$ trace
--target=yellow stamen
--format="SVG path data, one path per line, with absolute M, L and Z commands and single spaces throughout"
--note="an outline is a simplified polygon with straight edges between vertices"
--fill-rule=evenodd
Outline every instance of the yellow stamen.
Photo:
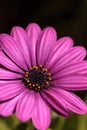
M 28 83 L 31 81 L 28 79 L 25 81 Z
M 40 84 L 36 84 L 37 88 L 39 85 Z
M 25 72 L 25 75 L 28 75 L 29 73 L 30 72 Z
M 47 78 L 50 80 L 51 80 L 51 77 Z
M 44 83 L 47 85 L 49 85 L 49 82 L 47 81 Z
M 49 70 L 45 68 L 41 69 L 45 72 L 47 72 Z
M 30 69 L 31 70 L 33 70 L 32 66 Z
M 34 67 L 32 68 L 37 70 L 38 68 L 38 66 L 32 66 Z
M 47 73 L 48 76 L 51 76 L 51 73 Z
M 27 85 L 31 86 L 33 84 L 30 83 Z
M 40 87 L 42 86 L 38 86 L 38 89 L 42 88 Z
M 34 87 L 35 87 L 35 84 L 31 85 Z
M 25 77 L 28 78 L 28 76 L 29 75 L 25 74 Z

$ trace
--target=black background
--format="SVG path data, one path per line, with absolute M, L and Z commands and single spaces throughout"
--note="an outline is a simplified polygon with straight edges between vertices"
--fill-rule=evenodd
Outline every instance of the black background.
M 58 34 L 58 37 L 66 36 L 66 35 L 70 36 L 74 39 L 75 43 L 75 45 L 82 45 L 86 47 L 87 49 L 87 0 L 43 0 L 41 1 L 35 0 L 28 1 L 30 0 L 0 0 L 0 33 L 10 33 L 10 31 L 12 27 L 17 25 L 21 26 L 25 28 L 29 22 L 35 22 L 37 23 L 43 28 L 47 26 L 53 26 L 56 30 Z

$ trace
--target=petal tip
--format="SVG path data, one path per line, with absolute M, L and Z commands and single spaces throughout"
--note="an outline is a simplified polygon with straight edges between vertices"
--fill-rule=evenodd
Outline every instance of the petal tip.
M 30 28 L 34 28 L 38 30 L 41 30 L 40 26 L 36 23 L 31 23 L 27 25 L 26 30 L 28 32 Z

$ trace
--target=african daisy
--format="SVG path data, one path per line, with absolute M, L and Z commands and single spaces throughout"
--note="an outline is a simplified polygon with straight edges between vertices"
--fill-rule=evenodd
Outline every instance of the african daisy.
M 87 72 L 87 63 L 84 59 L 86 55 L 86 51 L 83 47 L 79 46 L 73 47 L 73 40 L 69 37 L 64 37 L 57 40 L 57 37 L 55 29 L 51 27 L 47 27 L 42 30 L 36 23 L 32 23 L 27 26 L 26 30 L 18 26 L 12 28 L 11 35 L 5 34 L 0 34 L 0 43 L 1 47 L 0 54 L 0 115 L 4 116 L 8 116 L 15 112 L 19 120 L 25 122 L 32 118 L 34 126 L 39 130 L 45 130 L 49 127 L 51 118 L 50 112 L 50 108 L 60 115 L 67 117 L 69 116 L 71 112 L 81 114 L 85 114 L 87 111 L 87 107 L 84 101 L 80 99 L 80 98 L 70 91 L 87 90 L 87 76 L 83 73 Z

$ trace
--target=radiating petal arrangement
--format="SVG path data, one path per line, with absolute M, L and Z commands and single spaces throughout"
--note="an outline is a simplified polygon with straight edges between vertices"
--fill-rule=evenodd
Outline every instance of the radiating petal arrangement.
M 54 28 L 50 27 L 46 27 L 43 31 L 36 23 L 30 23 L 25 30 L 19 26 L 13 27 L 11 31 L 11 35 L 5 34 L 0 34 L 0 115 L 5 117 L 16 113 L 17 117 L 20 121 L 25 122 L 31 119 L 36 129 L 41 130 L 47 130 L 50 124 L 51 120 L 51 110 L 55 111 L 56 113 L 65 117 L 69 117 L 73 112 L 79 114 L 87 114 L 87 107 L 86 103 L 72 91 L 87 90 L 87 61 L 83 59 L 86 57 L 86 49 L 81 46 L 73 46 L 74 42 L 71 37 L 68 36 L 57 39 L 57 34 Z

